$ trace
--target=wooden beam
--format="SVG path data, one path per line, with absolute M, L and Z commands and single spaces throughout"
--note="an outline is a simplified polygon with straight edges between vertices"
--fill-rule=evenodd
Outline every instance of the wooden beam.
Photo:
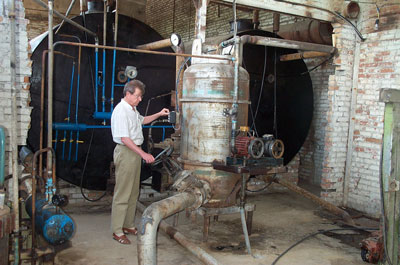
M 250 7 L 254 8 L 267 10 L 284 14 L 296 16 L 306 17 L 322 21 L 333 22 L 335 17 L 332 12 L 321 10 L 324 9 L 319 7 L 317 8 L 313 8 L 309 6 L 303 6 L 297 2 L 293 1 L 293 3 L 284 2 L 272 0 L 236 0 L 236 4 Z M 222 0 L 220 1 L 231 3 L 234 1 L 232 0 Z M 325 1 L 329 9 L 330 5 L 330 1 Z
M 280 57 L 280 61 L 290 61 L 303 59 L 328 56 L 331 54 L 324 52 L 308 51 L 310 52 L 305 52 L 289 54 L 281 55 Z

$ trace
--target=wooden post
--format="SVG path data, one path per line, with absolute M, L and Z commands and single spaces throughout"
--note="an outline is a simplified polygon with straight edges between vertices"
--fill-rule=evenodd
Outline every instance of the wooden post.
M 386 234 L 386 248 L 388 256 L 384 264 L 398 264 L 399 227 L 399 210 L 400 200 L 399 185 L 400 163 L 399 159 L 400 137 L 400 91 L 392 89 L 382 89 L 380 93 L 380 101 L 385 102 L 384 125 L 384 131 L 381 169 L 381 186 L 383 195 L 384 215 L 384 219 L 386 230 L 382 232 Z M 388 263 L 388 258 L 392 262 Z

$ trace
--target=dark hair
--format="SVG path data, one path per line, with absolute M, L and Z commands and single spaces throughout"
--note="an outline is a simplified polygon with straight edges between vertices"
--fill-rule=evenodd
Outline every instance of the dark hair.
M 132 80 L 125 84 L 123 92 L 123 95 L 126 96 L 126 93 L 129 92 L 130 94 L 134 94 L 136 90 L 136 89 L 140 90 L 142 95 L 144 95 L 145 91 L 145 86 L 142 81 L 136 80 Z

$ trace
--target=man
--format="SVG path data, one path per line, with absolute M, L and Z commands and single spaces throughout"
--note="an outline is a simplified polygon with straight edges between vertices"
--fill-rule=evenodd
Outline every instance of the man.
M 113 198 L 111 222 L 112 220 L 113 239 L 122 244 L 129 244 L 131 243 L 125 234 L 137 235 L 137 230 L 134 225 L 134 221 L 137 201 L 139 193 L 141 166 L 142 158 L 146 163 L 150 163 L 154 162 L 154 157 L 150 154 L 143 151 L 140 146 L 143 142 L 142 124 L 146 124 L 150 123 L 161 116 L 169 115 L 169 110 L 165 108 L 153 115 L 144 117 L 140 115 L 136 108 L 141 101 L 145 90 L 145 86 L 140 80 L 132 80 L 125 85 L 123 92 L 124 97 L 114 110 L 111 119 L 111 126 L 113 141 L 117 144 L 114 150 L 115 177 L 116 179 Z

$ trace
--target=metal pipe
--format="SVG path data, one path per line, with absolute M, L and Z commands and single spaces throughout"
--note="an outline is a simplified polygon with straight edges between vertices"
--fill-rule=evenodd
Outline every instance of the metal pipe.
M 344 221 L 350 225 L 355 225 L 355 224 L 351 217 L 347 212 L 328 202 L 301 188 L 287 181 L 280 178 L 274 178 L 273 181 L 309 199 L 313 201 L 326 209 L 331 212 L 342 217 Z
M 83 31 L 96 38 L 97 40 L 97 36 L 96 33 L 93 32 L 75 22 L 63 15 L 56 10 L 53 9 L 53 6 L 52 8 L 52 12 L 57 16 L 74 26 Z M 34 0 L 34 2 L 47 9 L 51 8 L 50 7 L 40 0 Z
M 136 49 L 130 48 L 118 47 L 99 45 L 90 44 L 86 43 L 77 43 L 65 41 L 59 41 L 55 44 L 60 45 L 64 44 L 62 45 L 78 46 L 92 48 L 103 49 L 107 49 L 120 51 L 133 52 L 149 54 L 163 55 L 170 56 L 175 56 L 200 58 L 211 59 L 220 60 L 224 60 L 233 61 L 232 57 L 223 56 L 219 55 L 197 55 L 178 53 L 161 52 Z
M 75 122 L 78 123 L 78 119 L 79 101 L 80 83 L 80 77 L 81 59 L 81 47 L 79 47 L 78 56 L 78 67 L 77 84 L 76 103 L 75 118 Z M 77 161 L 78 152 L 79 138 L 79 131 L 77 131 L 76 142 L 75 157 L 75 161 Z
M 106 49 L 103 49 L 103 61 L 102 70 L 103 68 L 102 75 L 102 111 L 105 112 L 105 99 L 106 101 L 105 95 L 106 67 Z M 107 45 L 106 41 L 107 25 L 107 0 L 103 0 L 103 45 Z
M 48 82 L 47 105 L 48 106 L 47 113 L 47 121 L 48 125 L 47 140 L 47 147 L 52 147 L 52 142 L 53 138 L 52 134 L 53 112 L 53 81 L 54 75 L 53 77 L 54 67 L 54 58 L 53 35 L 53 10 L 54 0 L 49 0 L 48 3 L 48 48 L 49 52 L 48 57 Z M 51 165 L 51 154 L 47 154 L 46 174 L 48 174 L 48 170 L 50 169 Z
M 169 38 L 167 39 L 165 39 L 149 43 L 136 46 L 137 49 L 148 50 L 155 50 L 163 48 L 172 46 L 171 39 Z
M 335 52 L 336 48 L 328 45 L 324 45 L 297 41 L 280 39 L 276 38 L 257 36 L 244 35 L 240 37 L 242 42 L 240 43 L 247 44 L 261 45 L 265 46 L 276 47 L 291 49 L 310 51 L 326 52 L 331 54 Z M 234 44 L 235 40 L 233 38 L 226 41 L 221 42 L 220 47 L 226 47 L 230 45 Z
M 65 14 L 66 18 L 67 17 L 72 9 L 73 5 L 74 5 L 76 0 L 71 0 L 71 2 Z M 62 20 L 59 27 L 58 28 L 55 33 L 56 34 L 57 34 L 63 25 L 65 21 L 63 20 Z
M 348 206 L 348 202 L 350 181 L 351 172 L 353 159 L 352 160 L 353 152 L 353 147 L 354 141 L 353 141 L 355 125 L 356 121 L 355 120 L 357 105 L 358 84 L 358 80 L 360 61 L 360 46 L 361 46 L 360 42 L 356 41 L 356 45 L 354 53 L 353 66 L 353 71 L 352 75 L 353 79 L 352 84 L 350 106 L 349 123 L 346 158 L 345 171 L 343 185 L 343 204 L 346 208 Z
M 175 228 L 167 223 L 167 222 L 162 220 L 159 226 L 162 231 L 163 231 L 172 238 L 175 239 L 178 243 L 184 247 L 204 263 L 204 264 L 209 265 L 215 265 L 219 264 L 218 261 L 203 249 L 196 244 L 191 241 L 182 234 Z M 138 202 L 137 203 L 137 207 L 139 211 L 144 212 L 145 208 L 145 207 L 142 203 Z
M 6 148 L 5 141 L 5 129 L 4 127 L 0 125 L 0 192 L 3 191 L 4 191 L 5 170 L 5 146 Z M 0 205 L 0 209 L 2 206 L 3 205 Z
M 183 192 L 154 203 L 147 207 L 143 213 L 139 227 L 138 242 L 137 246 L 138 250 L 138 263 L 147 265 L 150 264 L 152 265 L 157 263 L 157 257 L 156 238 L 158 226 L 162 219 L 181 211 L 198 203 L 198 200 L 202 198 L 193 193 Z
M 235 146 L 236 131 L 237 127 L 238 105 L 239 83 L 239 68 L 240 56 L 239 52 L 240 46 L 240 37 L 236 36 L 235 39 L 235 46 L 234 50 L 235 56 L 234 55 L 235 60 L 234 65 L 234 81 L 233 102 L 231 112 L 231 128 L 230 147 L 232 154 L 236 153 Z
M 289 54 L 281 55 L 280 57 L 280 61 L 290 61 L 303 59 L 312 58 L 329 56 L 329 53 L 321 52 L 315 52 L 311 51 L 309 52 L 304 52 Z
M 112 77 L 111 96 L 111 100 L 110 98 L 111 104 L 111 112 L 113 111 L 114 101 L 114 96 L 115 78 L 115 74 L 116 54 L 116 50 L 113 50 L 113 58 Z M 118 0 L 116 0 L 115 13 L 114 32 L 114 47 L 118 46 L 117 45 L 118 27 L 118 15 L 119 17 L 118 8 Z
M 11 89 L 12 99 L 11 106 L 12 118 L 10 135 L 11 137 L 12 163 L 13 187 L 13 210 L 15 218 L 14 237 L 14 264 L 19 264 L 19 217 L 20 219 L 19 210 L 19 189 L 18 152 L 18 146 L 17 142 L 18 138 L 17 131 L 17 106 L 16 69 L 16 45 L 17 45 L 15 36 L 16 34 L 16 19 L 15 0 L 11 0 L 11 6 L 9 11 L 10 29 L 10 63 Z

